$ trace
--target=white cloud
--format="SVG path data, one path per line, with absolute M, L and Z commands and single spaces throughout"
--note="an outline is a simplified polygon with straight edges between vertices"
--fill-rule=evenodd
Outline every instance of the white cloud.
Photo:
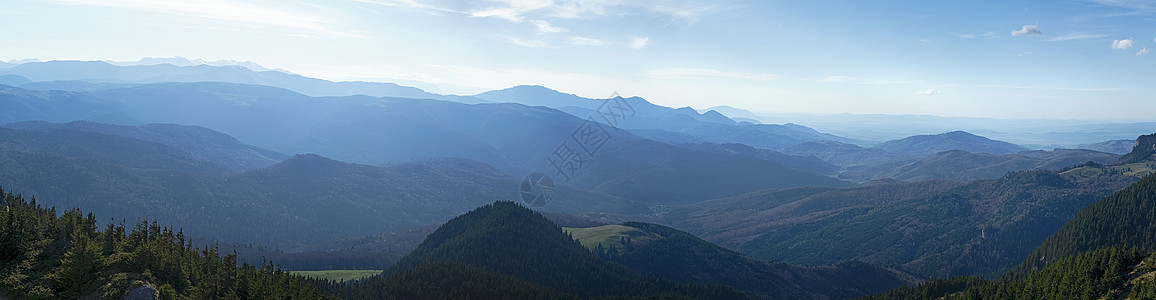
M 360 38 L 369 38 L 358 34 L 340 31 L 330 28 L 336 22 L 314 15 L 241 2 L 217 0 L 187 1 L 120 0 L 55 0 L 60 3 L 76 5 L 98 6 L 149 11 L 172 15 L 209 19 L 255 25 L 274 26 L 309 30 L 330 35 Z
M 535 25 L 537 32 L 542 34 L 563 32 L 567 31 L 566 29 L 553 26 L 548 22 L 544 20 L 530 20 L 530 22 Z
M 712 78 L 735 79 L 740 79 L 758 81 L 772 81 L 781 79 L 783 76 L 777 74 L 765 73 L 752 73 L 730 72 L 711 69 L 697 68 L 669 68 L 665 69 L 659 69 L 651 70 L 647 73 L 653 77 L 668 79 L 703 79 Z
M 983 34 L 975 35 L 977 34 L 960 34 L 952 33 L 962 38 L 969 39 L 990 39 L 995 38 L 997 37 L 995 33 L 991 31 L 990 31 Z
M 920 83 L 920 80 L 873 80 L 869 81 L 863 81 L 859 83 L 865 84 L 880 85 L 904 85 Z
M 1013 56 L 1020 56 L 1018 57 L 1027 56 L 1032 54 L 1034 53 L 1030 51 L 1026 51 L 1024 52 L 1018 53 Z
M 606 46 L 612 44 L 602 40 L 597 39 L 578 36 L 573 36 L 575 37 L 571 37 L 570 43 L 574 45 L 583 46 Z
M 457 11 L 452 9 L 412 0 L 351 0 L 357 2 L 386 6 L 403 8 L 422 11 L 435 15 L 444 15 L 444 13 L 463 14 L 465 12 Z
M 1076 33 L 1072 33 L 1066 35 L 1048 38 L 1044 41 L 1062 41 L 1077 40 L 1081 40 L 1101 38 L 1107 36 L 1106 34 L 1094 34 Z
M 1041 35 L 1042 32 L 1038 25 L 1023 25 L 1023 28 L 1019 30 L 1015 30 L 1011 31 L 1011 36 L 1030 35 Z
M 1117 91 L 1127 91 L 1131 89 L 1119 88 L 1089 87 L 1065 87 L 1043 86 L 1028 86 L 1010 85 L 988 84 L 983 85 L 977 85 L 978 87 L 991 88 L 999 88 L 1022 89 L 1044 90 L 1067 91 L 1092 92 Z
M 534 48 L 552 48 L 544 42 L 540 40 L 525 40 L 513 37 L 508 37 L 508 40 L 513 43 L 520 46 Z
M 1130 37 L 1129 39 L 1121 40 L 1114 40 L 1112 43 L 1112 49 L 1119 50 L 1126 50 L 1132 48 L 1133 44 L 1133 41 Z
M 1149 50 L 1145 47 L 1140 50 L 1140 51 L 1136 53 L 1137 56 L 1141 56 L 1146 55 L 1149 53 Z
M 604 0 L 498 0 L 489 2 L 494 3 L 468 10 L 470 15 L 476 17 L 494 17 L 520 23 L 529 15 L 571 19 L 588 19 L 603 16 L 620 16 L 646 14 L 667 16 L 690 23 L 696 22 L 701 15 L 717 9 L 715 4 L 710 2 L 695 0 L 640 0 L 636 1 Z
M 828 76 L 824 78 L 817 81 L 818 82 L 831 83 L 835 83 L 846 82 L 855 80 L 855 78 L 854 77 L 846 76 L 832 75 L 834 76 Z
M 631 48 L 636 49 L 641 49 L 649 45 L 650 43 L 649 38 L 647 37 L 632 37 L 630 41 L 627 45 Z
M 915 95 L 926 96 L 939 95 L 943 93 L 942 90 L 938 89 L 925 89 L 927 90 L 918 91 L 913 94 Z
M 1104 6 L 1113 6 L 1130 9 L 1141 10 L 1151 10 L 1155 8 L 1151 5 L 1153 1 L 1147 0 L 1089 0 L 1092 2 L 1097 3 Z

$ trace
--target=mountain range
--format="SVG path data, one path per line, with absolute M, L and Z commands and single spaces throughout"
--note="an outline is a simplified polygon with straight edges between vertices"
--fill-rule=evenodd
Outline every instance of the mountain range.
M 318 292 L 346 298 L 515 295 L 526 298 L 659 297 L 706 298 L 853 298 L 930 279 L 926 284 L 880 295 L 965 295 L 1023 287 L 1019 279 L 1042 275 L 1062 282 L 1071 266 L 1111 263 L 1143 271 L 1144 249 L 1108 248 L 1150 244 L 1132 228 L 1145 229 L 1147 186 L 1156 167 L 1156 134 L 1123 141 L 1116 135 L 1080 149 L 1039 150 L 986 137 L 1007 132 L 946 130 L 886 140 L 849 138 L 790 123 L 773 124 L 759 114 L 727 106 L 704 110 L 665 107 L 640 97 L 588 98 L 539 86 L 519 86 L 468 96 L 442 95 L 389 83 L 331 82 L 235 61 L 208 62 L 174 58 L 125 63 L 60 61 L 0 65 L 0 187 L 22 192 L 39 204 L 75 212 L 79 208 L 102 216 L 79 231 L 94 237 L 116 236 L 116 225 L 150 218 L 181 229 L 197 247 L 237 249 L 224 260 L 264 266 L 268 257 L 293 269 L 386 268 L 384 275 L 342 286 L 313 282 Z M 533 172 L 545 173 L 555 182 L 550 203 L 533 211 L 514 203 L 524 180 Z M 46 248 L 48 262 L 60 261 L 64 252 L 83 248 L 63 244 Z M 101 244 L 96 251 L 112 255 L 129 247 Z M 1075 123 L 1071 126 L 1103 126 L 1120 129 L 1143 125 Z M 1143 284 L 1144 273 L 1116 276 Z M 109 225 L 114 235 L 97 233 L 97 225 Z M 74 229 L 83 217 L 68 215 Z M 21 269 L 4 263 L 0 273 Z M 1110 278 L 1101 285 L 1121 286 Z

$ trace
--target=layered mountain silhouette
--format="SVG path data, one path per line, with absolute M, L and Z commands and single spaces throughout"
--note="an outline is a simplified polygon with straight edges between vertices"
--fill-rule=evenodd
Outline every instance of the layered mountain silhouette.
M 1028 151 L 1012 154 L 997 155 L 985 153 L 977 153 L 955 150 L 941 152 L 911 163 L 894 163 L 852 170 L 840 174 L 841 178 L 862 181 L 881 179 L 892 179 L 910 181 L 942 179 L 964 182 L 998 178 L 1009 172 L 1032 170 L 1058 170 L 1066 167 L 1089 162 L 1108 164 L 1120 159 L 1118 155 L 1083 149 L 1057 149 L 1052 151 Z

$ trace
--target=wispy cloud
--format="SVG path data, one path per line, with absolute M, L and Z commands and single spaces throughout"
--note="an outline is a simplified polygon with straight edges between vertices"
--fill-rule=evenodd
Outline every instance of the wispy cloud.
M 1132 48 L 1134 42 L 1133 39 L 1129 38 L 1130 39 L 1118 40 L 1113 40 L 1112 45 L 1112 49 L 1119 50 L 1126 50 Z
M 824 78 L 817 81 L 817 82 L 830 83 L 837 83 L 854 81 L 855 79 L 854 77 L 848 76 L 834 75 L 832 76 L 828 76 Z
M 1118 88 L 1090 87 L 1066 87 L 1044 86 L 1026 86 L 1012 85 L 990 84 L 985 85 L 978 85 L 978 87 L 991 88 L 1000 88 L 1021 89 L 1042 90 L 1065 91 L 1092 92 L 1117 91 L 1128 91 L 1132 89 Z
M 601 40 L 592 38 L 577 36 L 573 36 L 570 40 L 570 44 L 581 46 L 604 46 L 611 45 L 611 43 Z
M 1108 36 L 1107 34 L 1097 34 L 1075 33 L 1070 33 L 1070 34 L 1048 38 L 1044 41 L 1060 41 L 1079 40 L 1083 40 L 1100 38 Z
M 650 41 L 648 37 L 632 37 L 628 43 L 627 42 L 628 47 L 635 49 L 641 49 L 648 46 L 650 43 Z
M 653 77 L 668 79 L 704 79 L 711 78 L 734 79 L 738 79 L 758 81 L 772 81 L 781 79 L 783 76 L 777 74 L 765 73 L 754 73 L 732 72 L 701 68 L 668 68 L 651 70 L 647 73 Z
M 814 82 L 825 83 L 848 83 L 857 84 L 880 85 L 903 85 L 919 83 L 921 81 L 903 80 L 868 80 L 856 78 L 857 77 L 838 75 L 831 75 L 817 80 L 813 80 Z M 809 79 L 804 81 L 810 81 Z
M 568 31 L 566 29 L 553 26 L 548 22 L 544 20 L 530 20 L 531 23 L 534 24 L 538 33 L 546 34 L 547 33 L 556 33 Z
M 967 34 L 951 33 L 959 37 L 967 39 L 992 39 L 997 37 L 997 36 L 994 32 L 990 31 L 982 34 Z
M 1031 35 L 1039 35 L 1043 34 L 1037 23 L 1036 25 L 1023 25 L 1022 29 L 1010 31 L 1012 36 Z
M 539 40 L 524 40 L 519 38 L 513 37 L 507 37 L 508 41 L 516 45 L 524 47 L 535 48 L 553 48 L 543 41 Z
M 467 14 L 464 12 L 449 8 L 428 3 L 428 1 L 419 2 L 412 0 L 350 0 L 356 2 L 365 3 L 385 6 L 409 9 L 421 11 L 435 15 L 458 14 Z
M 1026 51 L 1024 52 L 1023 52 L 1015 54 L 1013 55 L 1019 57 L 1031 55 L 1034 53 L 1030 51 Z
M 1145 47 L 1136 53 L 1137 56 L 1141 56 L 1146 55 L 1149 53 L 1149 50 Z
M 147 11 L 173 15 L 209 19 L 255 25 L 274 26 L 307 30 L 330 35 L 360 38 L 369 38 L 363 35 L 331 29 L 337 22 L 311 14 L 279 9 L 273 7 L 233 1 L 215 0 L 183 1 L 122 0 L 54 0 L 60 3 L 73 5 L 96 6 Z
M 586 19 L 604 16 L 623 16 L 635 14 L 653 14 L 662 15 L 689 23 L 695 23 L 703 14 L 713 11 L 717 8 L 712 2 L 693 0 L 681 0 L 677 1 L 659 0 L 622 1 L 618 0 L 579 0 L 563 1 L 541 0 L 498 0 L 486 5 L 476 7 L 468 10 L 471 16 L 480 17 L 494 17 L 516 22 L 521 22 L 529 15 L 571 19 Z
M 928 96 L 939 95 L 943 93 L 943 91 L 939 89 L 925 89 L 927 90 L 923 90 L 915 92 L 914 95 L 921 96 Z
M 1101 6 L 1110 6 L 1123 8 L 1127 9 L 1142 10 L 1149 11 L 1156 10 L 1156 4 L 1149 0 L 1090 0 L 1088 1 Z

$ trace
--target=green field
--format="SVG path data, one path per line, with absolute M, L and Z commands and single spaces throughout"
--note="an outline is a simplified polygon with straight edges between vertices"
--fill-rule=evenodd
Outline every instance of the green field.
M 563 230 L 572 235 L 574 239 L 579 241 L 585 247 L 589 249 L 594 249 L 599 243 L 605 247 L 614 244 L 621 246 L 620 240 L 624 237 L 629 238 L 636 245 L 641 246 L 656 238 L 654 234 L 632 227 L 620 225 L 606 225 L 597 227 L 583 228 L 572 228 L 564 227 Z
M 1145 176 L 1156 171 L 1156 163 L 1146 162 L 1133 163 L 1115 166 L 1096 167 L 1084 166 L 1065 171 L 1059 174 L 1070 179 L 1079 180 L 1093 178 L 1110 174 L 1123 174 L 1133 176 Z
M 320 271 L 289 271 L 291 273 L 308 277 L 339 281 L 348 281 L 381 274 L 382 270 L 322 270 Z

